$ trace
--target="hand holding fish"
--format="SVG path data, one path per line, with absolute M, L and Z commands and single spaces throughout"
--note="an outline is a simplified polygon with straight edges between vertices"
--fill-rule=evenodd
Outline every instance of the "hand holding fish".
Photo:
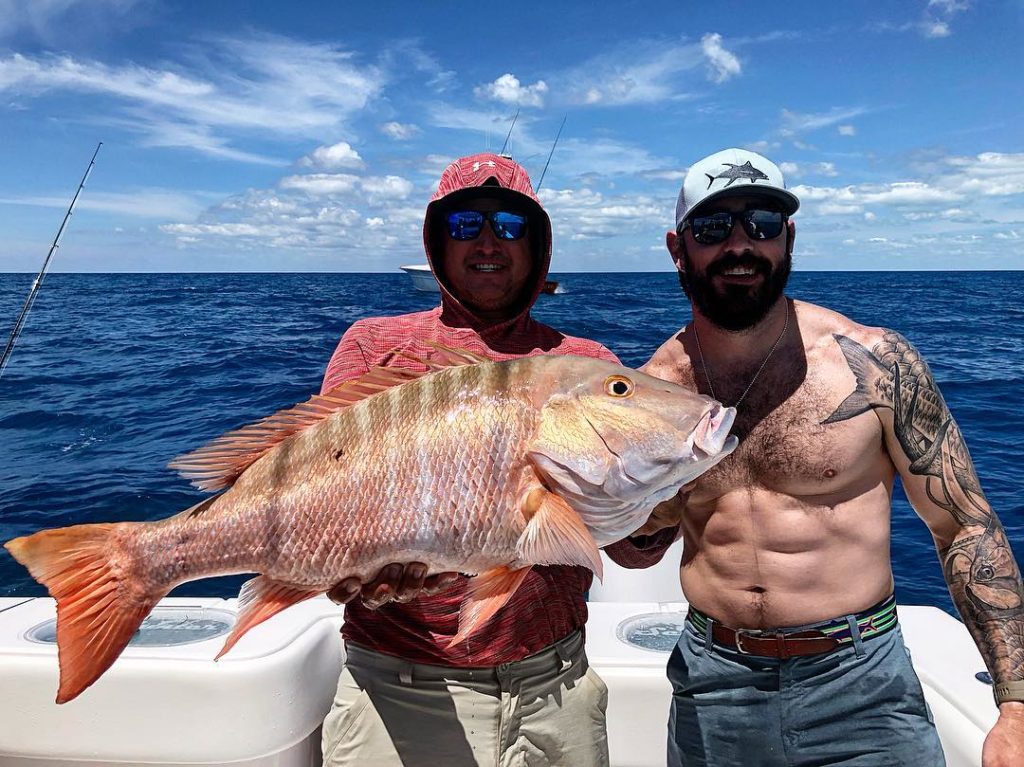
M 667 528 L 677 528 L 681 522 L 687 499 L 695 484 L 689 483 L 681 488 L 677 495 L 657 505 L 644 525 L 633 533 L 630 537 L 648 536 Z

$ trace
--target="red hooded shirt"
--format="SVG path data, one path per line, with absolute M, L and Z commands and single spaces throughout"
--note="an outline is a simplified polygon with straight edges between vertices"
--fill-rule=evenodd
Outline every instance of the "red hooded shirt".
M 323 393 L 377 365 L 423 369 L 409 359 L 394 352 L 400 348 L 428 358 L 432 352 L 424 341 L 465 349 L 497 361 L 539 354 L 567 354 L 619 361 L 607 348 L 594 341 L 565 335 L 533 319 L 529 313 L 546 279 L 551 253 L 551 223 L 534 192 L 524 169 L 509 159 L 488 153 L 458 159 L 444 171 L 438 189 L 428 206 L 424 226 L 424 241 L 428 262 L 438 276 L 433 250 L 440 246 L 438 211 L 461 195 L 493 194 L 513 198 L 520 208 L 526 207 L 537 260 L 518 315 L 496 323 L 479 318 L 448 291 L 441 277 L 441 305 L 430 311 L 359 320 L 345 333 L 331 359 L 324 378 Z M 444 593 L 405 604 L 391 602 L 372 612 L 357 599 L 346 605 L 343 637 L 373 650 L 414 662 L 457 667 L 492 666 L 521 659 L 542 650 L 584 625 L 587 615 L 584 595 L 593 580 L 590 570 L 573 566 L 534 566 L 509 601 L 480 631 L 450 650 L 444 646 L 457 633 L 459 609 L 465 593 L 466 578 Z M 605 550 L 623 566 L 645 566 L 657 560 L 672 537 L 645 551 L 624 540 Z

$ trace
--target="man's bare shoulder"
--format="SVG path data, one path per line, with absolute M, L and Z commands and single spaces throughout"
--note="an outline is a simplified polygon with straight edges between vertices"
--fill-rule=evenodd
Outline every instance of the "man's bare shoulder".
M 836 336 L 846 337 L 869 349 L 881 341 L 887 331 L 883 328 L 863 325 L 836 311 L 817 305 L 801 301 L 794 301 L 794 307 L 807 352 L 822 351 L 838 351 L 836 344 Z

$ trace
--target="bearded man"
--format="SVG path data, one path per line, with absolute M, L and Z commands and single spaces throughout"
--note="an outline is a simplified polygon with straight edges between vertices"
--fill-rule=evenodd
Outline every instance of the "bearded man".
M 641 532 L 663 535 L 675 527 L 685 542 L 679 578 L 691 610 L 667 670 L 674 689 L 668 741 L 669 765 L 942 765 L 945 761 L 921 689 L 903 644 L 895 606 L 889 546 L 892 488 L 898 474 L 909 500 L 933 536 L 952 597 L 992 674 L 999 717 L 984 745 L 984 767 L 1024 765 L 1024 587 L 1001 524 L 986 501 L 962 437 L 922 356 L 906 338 L 891 329 L 863 326 L 829 309 L 785 297 L 796 229 L 790 217 L 800 205 L 775 164 L 754 152 L 731 148 L 698 161 L 687 173 L 676 206 L 676 226 L 665 239 L 692 309 L 693 321 L 667 341 L 644 367 L 647 372 L 711 396 L 737 409 L 734 433 L 742 441 L 734 453 L 674 500 L 661 505 Z

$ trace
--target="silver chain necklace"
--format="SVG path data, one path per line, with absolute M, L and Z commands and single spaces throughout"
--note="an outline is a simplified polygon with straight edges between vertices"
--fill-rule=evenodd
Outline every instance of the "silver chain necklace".
M 788 327 L 790 314 L 788 302 L 786 302 L 786 315 L 783 329 L 758 369 L 753 376 L 743 392 L 732 407 L 737 409 L 747 395 L 786 334 Z M 709 373 L 708 365 L 705 361 L 702 349 L 696 322 L 692 325 L 701 363 L 712 398 L 718 400 Z

